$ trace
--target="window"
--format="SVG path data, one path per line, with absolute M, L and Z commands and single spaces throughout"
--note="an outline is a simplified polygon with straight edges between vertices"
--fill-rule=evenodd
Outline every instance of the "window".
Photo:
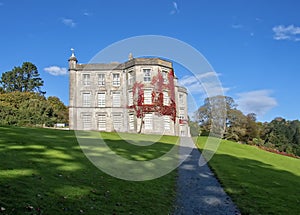
M 170 130 L 170 117 L 168 116 L 164 116 L 164 129 L 166 130 Z
M 169 105 L 169 96 L 168 92 L 163 92 L 163 105 L 165 106 Z
M 120 92 L 113 92 L 112 97 L 112 106 L 115 107 L 120 107 L 121 105 L 121 101 Z
M 129 128 L 130 130 L 134 130 L 134 116 L 135 115 L 131 114 L 129 116 Z
M 88 130 L 91 129 L 91 115 L 86 114 L 84 115 L 83 116 L 83 128 L 84 130 Z
M 113 86 L 120 86 L 120 74 L 113 74 Z
M 167 71 L 163 71 L 162 74 L 163 78 L 163 82 L 164 84 L 168 83 L 168 72 Z
M 184 99 L 183 94 L 179 94 L 179 102 L 180 106 L 183 106 L 184 104 Z
M 101 86 L 105 86 L 105 74 L 98 74 L 98 85 Z
M 86 86 L 90 85 L 90 74 L 83 74 L 83 85 Z
M 144 121 L 145 125 L 145 129 L 148 130 L 152 130 L 153 129 L 152 118 L 152 113 L 147 113 L 146 115 L 145 113 Z
M 103 91 L 103 93 L 98 93 L 98 107 L 105 107 L 106 99 L 106 95 Z
M 119 131 L 122 127 L 122 118 L 121 114 L 113 114 L 113 126 L 115 130 Z
M 185 132 L 183 126 L 181 126 L 180 131 L 180 136 L 185 136 Z
M 152 104 L 152 90 L 144 90 L 144 104 Z
M 133 93 L 134 92 L 130 91 L 128 93 L 128 106 L 132 106 L 133 104 Z
M 180 107 L 179 112 L 179 119 L 185 119 L 184 114 L 185 116 L 184 112 L 184 109 L 181 109 Z
M 129 71 L 131 72 L 128 72 L 128 85 L 130 85 L 130 86 L 134 84 L 135 79 L 133 71 Z
M 89 93 L 83 93 L 83 107 L 90 107 L 91 105 L 91 94 Z
M 98 130 L 103 131 L 107 130 L 106 129 L 106 115 L 102 114 L 100 115 L 98 115 Z
M 149 69 L 143 69 L 144 75 L 144 82 L 150 82 L 151 80 L 151 70 Z

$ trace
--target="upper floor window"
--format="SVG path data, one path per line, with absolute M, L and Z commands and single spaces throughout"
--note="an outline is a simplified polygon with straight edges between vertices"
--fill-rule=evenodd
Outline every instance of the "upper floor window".
M 135 80 L 133 79 L 135 79 L 134 74 L 134 73 L 135 72 L 132 71 L 128 72 L 128 85 L 133 85 Z
M 167 71 L 163 71 L 162 74 L 163 78 L 163 82 L 164 84 L 168 83 L 168 72 Z
M 144 82 L 150 82 L 151 80 L 151 70 L 149 69 L 143 69 L 144 77 Z
M 98 74 L 98 85 L 101 86 L 105 86 L 105 74 Z
M 98 107 L 105 107 L 106 99 L 106 95 L 103 91 L 102 93 L 98 93 Z
M 113 92 L 112 97 L 112 106 L 115 107 L 120 107 L 121 105 L 121 99 L 120 92 Z
M 90 85 L 90 74 L 83 74 L 83 85 L 86 86 Z
M 113 75 L 113 86 L 120 86 L 120 74 L 116 73 L 114 74 Z
M 90 107 L 91 105 L 91 94 L 89 93 L 83 93 L 83 107 Z
M 184 98 L 183 94 L 179 94 L 179 102 L 180 106 L 183 106 L 184 104 Z
M 163 105 L 165 106 L 169 105 L 169 96 L 168 92 L 164 91 L 163 94 Z
M 152 90 L 144 90 L 144 104 L 152 104 Z
M 132 106 L 133 104 L 133 93 L 134 92 L 130 91 L 128 93 L 128 106 Z

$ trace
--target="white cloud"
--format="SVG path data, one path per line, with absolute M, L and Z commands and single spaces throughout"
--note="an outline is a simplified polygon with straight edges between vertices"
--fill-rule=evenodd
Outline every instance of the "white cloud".
M 282 25 L 278 25 L 278 26 L 273 27 L 274 36 L 272 37 L 276 40 L 287 40 L 296 41 L 300 41 L 300 27 L 299 27 L 292 25 L 286 26 Z
M 258 90 L 256 91 L 252 91 L 238 94 L 238 99 L 236 99 L 236 103 L 238 104 L 238 109 L 239 109 L 245 114 L 251 113 L 255 113 L 258 116 L 262 116 L 268 112 L 270 110 L 276 106 L 277 106 L 277 102 L 275 98 L 271 96 L 272 91 L 268 90 Z
M 228 88 L 224 88 L 222 87 L 218 78 L 219 74 L 218 74 L 214 72 L 206 72 L 208 73 L 203 73 L 195 75 L 189 75 L 185 76 L 178 81 L 179 85 L 186 87 L 190 93 L 195 94 L 208 94 L 204 97 L 219 95 L 222 95 L 230 89 Z
M 65 18 L 63 18 L 62 21 L 63 24 L 67 26 L 72 28 L 76 26 L 76 22 L 75 24 L 74 20 Z
M 171 10 L 170 14 L 173 15 L 177 13 L 179 13 L 178 5 L 177 2 L 172 2 L 173 6 L 172 4 L 173 9 Z
M 92 16 L 93 14 L 87 10 L 84 10 L 83 13 L 84 16 Z
M 232 24 L 231 27 L 235 29 L 240 29 L 244 27 L 243 25 L 239 24 Z
M 68 73 L 68 72 L 67 68 L 55 66 L 52 66 L 44 68 L 44 71 L 47 72 L 52 75 L 56 76 L 67 75 Z

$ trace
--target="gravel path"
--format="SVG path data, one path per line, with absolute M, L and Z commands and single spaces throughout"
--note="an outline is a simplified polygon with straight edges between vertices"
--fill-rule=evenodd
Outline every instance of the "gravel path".
M 177 215 L 200 215 L 213 214 L 222 215 L 241 214 L 230 198 L 224 191 L 220 184 L 210 169 L 207 164 L 200 167 L 198 164 L 200 157 L 200 153 L 198 149 L 193 149 L 193 150 L 187 159 L 181 164 L 179 168 L 179 172 L 177 184 L 177 202 L 174 214 Z

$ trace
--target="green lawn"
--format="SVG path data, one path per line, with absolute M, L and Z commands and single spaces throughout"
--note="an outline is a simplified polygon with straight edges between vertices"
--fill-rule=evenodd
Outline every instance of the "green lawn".
M 229 141 L 222 141 L 216 153 L 209 163 L 223 185 L 226 191 L 241 210 L 242 214 L 300 214 L 300 160 L 264 151 L 252 146 L 244 145 Z M 203 149 L 206 138 L 201 136 L 198 141 L 199 148 Z
M 65 131 L 34 128 L 0 127 L 0 213 L 7 214 L 128 214 L 166 214 L 171 213 L 175 197 L 176 171 L 158 179 L 140 182 L 126 181 L 112 177 L 100 171 L 83 154 L 72 131 Z M 133 160 L 149 160 L 157 157 L 169 150 L 176 141 L 177 137 L 163 137 L 160 142 L 149 146 L 139 147 L 125 142 L 115 133 L 103 133 L 103 138 L 109 139 L 108 145 L 120 155 Z M 127 139 L 134 139 L 131 141 L 140 141 L 133 135 L 127 135 Z M 144 139 L 150 139 L 147 135 L 138 137 Z

